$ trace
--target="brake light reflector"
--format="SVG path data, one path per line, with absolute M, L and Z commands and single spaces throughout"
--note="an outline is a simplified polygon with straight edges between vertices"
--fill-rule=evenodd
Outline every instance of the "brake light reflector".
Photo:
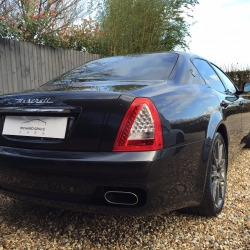
M 158 150 L 163 148 L 163 144 L 162 129 L 160 119 L 157 111 L 154 105 L 150 99 L 146 98 L 136 98 L 132 103 L 125 115 L 118 132 L 113 149 L 113 151 L 119 152 L 120 151 L 143 151 Z

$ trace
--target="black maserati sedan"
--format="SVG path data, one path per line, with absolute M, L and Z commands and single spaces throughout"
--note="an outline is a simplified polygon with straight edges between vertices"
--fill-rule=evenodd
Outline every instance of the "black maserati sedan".
M 185 52 L 163 52 L 157 53 L 139 54 L 104 58 L 87 63 L 52 80 L 35 90 L 21 93 L 0 96 L 0 193 L 10 197 L 40 204 L 93 213 L 115 213 L 135 215 L 146 215 L 180 209 L 199 215 L 216 216 L 222 209 L 226 192 L 228 163 L 248 142 L 250 130 L 250 83 L 245 83 L 242 90 L 238 89 L 222 70 L 212 63 L 196 55 Z

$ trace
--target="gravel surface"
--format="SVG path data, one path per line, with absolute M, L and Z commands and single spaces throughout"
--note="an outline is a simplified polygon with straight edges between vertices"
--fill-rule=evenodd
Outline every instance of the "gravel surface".
M 201 249 L 250 249 L 250 149 L 244 149 L 237 159 L 235 159 L 229 167 L 227 196 L 225 205 L 222 213 L 217 218 L 206 218 L 173 212 L 159 216 L 143 217 L 104 216 L 100 215 L 92 215 L 64 210 L 57 209 L 28 204 L 1 196 L 0 197 L 0 249 L 114 249 L 118 250 L 125 249 Z

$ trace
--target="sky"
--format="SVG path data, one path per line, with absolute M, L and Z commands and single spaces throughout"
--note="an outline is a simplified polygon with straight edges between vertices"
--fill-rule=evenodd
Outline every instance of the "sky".
M 250 0 L 198 0 L 199 4 L 195 6 L 192 14 L 194 17 L 194 25 L 190 28 L 191 40 L 189 44 L 190 51 L 211 61 L 223 68 L 233 65 L 239 69 L 247 67 L 250 68 Z

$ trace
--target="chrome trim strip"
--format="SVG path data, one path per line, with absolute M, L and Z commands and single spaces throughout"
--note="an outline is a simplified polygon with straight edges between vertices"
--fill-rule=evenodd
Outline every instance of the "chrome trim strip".
M 8 108 L 0 108 L 0 113 L 28 113 L 26 112 L 31 113 L 71 113 L 71 110 L 67 109 L 43 109 L 27 108 L 14 108 L 16 109 L 10 108 L 12 109 Z

